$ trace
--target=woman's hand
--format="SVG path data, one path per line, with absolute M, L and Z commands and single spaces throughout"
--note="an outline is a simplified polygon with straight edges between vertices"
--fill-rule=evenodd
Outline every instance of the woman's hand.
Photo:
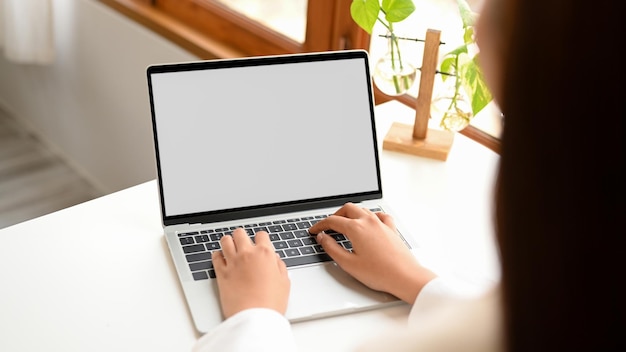
M 223 236 L 220 241 L 223 251 L 216 251 L 212 254 L 223 315 L 227 318 L 243 310 L 250 308 L 267 308 L 275 310 L 282 314 L 286 312 L 290 288 L 290 283 L 285 264 L 277 255 L 267 233 L 263 232 L 256 233 L 254 245 L 243 229 L 239 228 L 235 230 L 231 236 Z
M 392 217 L 384 213 L 375 213 L 348 202 L 334 214 L 322 220 L 310 228 L 310 233 L 317 234 L 317 241 L 342 269 L 370 288 L 390 293 L 408 303 L 413 304 L 422 287 L 436 276 L 433 272 L 419 264 L 416 259 L 397 233 Z M 345 249 L 330 236 L 322 232 L 330 229 L 343 234 L 352 242 L 352 252 Z

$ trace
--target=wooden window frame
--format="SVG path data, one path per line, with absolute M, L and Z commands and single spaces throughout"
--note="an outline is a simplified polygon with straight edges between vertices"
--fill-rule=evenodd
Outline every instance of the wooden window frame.
M 97 0 L 163 36 L 201 59 L 232 58 L 236 57 L 349 49 L 358 48 L 369 50 L 370 36 L 356 25 L 352 20 L 349 13 L 349 5 L 352 0 L 309 0 L 307 11 L 307 23 L 316 23 L 315 27 L 307 25 L 304 43 L 300 43 L 230 10 L 222 4 L 204 0 Z M 501 140 L 471 125 L 459 132 L 499 154 Z M 397 97 L 389 97 L 374 87 L 375 100 L 377 104 L 395 99 L 412 108 L 416 107 L 416 97 L 408 95 Z

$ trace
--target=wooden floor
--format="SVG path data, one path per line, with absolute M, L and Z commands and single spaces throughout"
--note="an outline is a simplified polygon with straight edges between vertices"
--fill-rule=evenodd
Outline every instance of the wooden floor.
M 44 145 L 30 134 L 10 116 L 0 108 L 0 228 L 2 228 L 65 208 L 94 198 L 100 195 L 89 183 L 82 178 L 60 158 L 46 149 Z

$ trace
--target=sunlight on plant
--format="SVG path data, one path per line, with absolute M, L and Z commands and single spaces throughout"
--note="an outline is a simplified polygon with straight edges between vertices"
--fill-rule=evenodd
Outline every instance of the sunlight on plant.
M 372 34 L 373 28 L 377 21 L 382 24 L 387 30 L 389 35 L 389 40 L 392 70 L 401 72 L 404 69 L 398 39 L 394 33 L 393 24 L 404 20 L 415 11 L 415 6 L 412 0 L 353 0 L 350 8 L 351 16 L 356 23 L 369 34 Z M 404 87 L 410 87 L 411 83 L 407 76 L 393 74 L 392 78 L 396 93 L 401 93 L 405 91 Z M 400 76 L 403 82 L 398 81 Z M 398 66 L 396 68 L 396 61 Z
M 488 89 L 481 70 L 478 64 L 478 52 L 472 57 L 472 51 L 477 51 L 475 46 L 474 27 L 477 14 L 472 12 L 466 0 L 457 0 L 457 2 L 463 24 L 464 36 L 463 34 L 464 44 L 458 47 L 444 55 L 443 60 L 440 66 L 440 71 L 452 74 L 455 80 L 454 92 L 449 106 L 440 123 L 441 127 L 448 129 L 453 125 L 458 125 L 458 121 L 450 121 L 454 119 L 465 119 L 468 125 L 472 117 L 477 115 L 492 99 L 492 95 Z M 471 114 L 464 112 L 458 105 L 462 88 L 470 99 Z M 451 77 L 447 75 L 441 75 L 443 82 Z
M 478 52 L 475 41 L 474 28 L 477 14 L 472 11 L 467 0 L 457 0 L 458 8 L 462 22 L 463 30 L 463 44 L 444 55 L 439 69 L 443 81 L 454 78 L 454 91 L 447 103 L 440 124 L 442 128 L 449 130 L 459 130 L 468 125 L 471 119 L 487 106 L 492 100 L 491 94 L 487 87 L 478 64 Z M 411 76 L 401 74 L 407 64 L 403 63 L 399 45 L 399 39 L 394 32 L 394 24 L 404 20 L 410 16 L 416 9 L 413 0 L 353 0 L 350 9 L 351 15 L 356 24 L 371 35 L 376 23 L 380 23 L 386 28 L 388 33 L 391 73 L 387 74 L 390 78 L 390 91 L 395 89 L 396 95 L 402 94 L 412 85 Z

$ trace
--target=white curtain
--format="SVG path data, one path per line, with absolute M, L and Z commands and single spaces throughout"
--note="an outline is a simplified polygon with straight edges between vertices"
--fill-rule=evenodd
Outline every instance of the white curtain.
M 9 60 L 17 63 L 32 64 L 48 64 L 54 61 L 54 46 L 52 0 L 0 0 L 0 45 L 5 57 Z

